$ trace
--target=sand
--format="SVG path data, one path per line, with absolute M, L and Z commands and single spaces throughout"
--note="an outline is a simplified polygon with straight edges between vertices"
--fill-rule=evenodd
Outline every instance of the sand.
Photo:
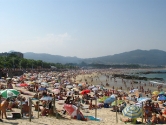
M 65 118 L 57 119 L 56 117 L 44 116 L 39 116 L 39 119 L 38 116 L 38 112 L 36 111 L 34 111 L 34 107 L 32 107 L 33 115 L 33 117 L 30 122 L 28 118 L 16 119 L 3 119 L 4 122 L 0 123 L 2 125 L 55 125 L 53 124 L 60 125 L 80 125 L 78 124 L 90 125 L 94 124 L 95 125 L 115 125 L 115 124 L 119 125 L 123 125 L 124 123 L 120 121 L 120 118 L 123 117 L 122 114 L 117 113 L 118 119 L 117 117 L 118 121 L 116 121 L 116 113 L 111 111 L 111 108 L 106 108 L 98 109 L 97 112 L 97 118 L 99 118 L 102 120 L 100 121 L 83 121 L 72 119 L 68 115 L 64 115 L 66 116 Z M 85 79 L 87 79 L 88 83 L 91 84 L 95 84 L 95 85 L 103 83 L 104 85 L 106 82 L 106 77 L 102 74 L 98 74 L 100 73 L 93 72 L 92 74 L 88 74 L 82 75 L 84 74 L 79 75 L 76 77 L 76 81 L 79 83 L 80 82 L 85 82 Z M 121 85 L 126 92 L 127 92 L 127 88 L 125 88 L 123 82 L 122 84 L 122 79 L 118 78 L 115 80 L 118 82 L 114 82 L 113 78 L 111 81 L 110 79 L 107 81 L 110 85 L 109 89 L 110 88 L 113 86 L 115 86 L 115 88 L 121 87 Z M 81 110 L 84 116 L 95 116 L 95 110 L 89 110 L 89 114 L 88 112 L 87 114 L 85 110 Z M 60 110 L 63 109 L 63 105 L 59 105 L 57 101 L 56 103 L 56 107 Z M 14 112 L 19 113 L 20 113 L 20 109 L 13 108 Z M 156 87 L 145 86 L 147 87 L 145 88 L 149 88 L 153 90 L 156 90 Z M 20 89 L 24 91 L 27 91 L 23 88 L 14 87 L 17 89 Z M 127 85 L 130 86 L 130 80 L 125 80 L 127 81 Z M 97 76 L 101 77 L 102 75 L 103 79 L 97 79 Z M 11 115 L 11 112 L 7 112 L 8 115 Z M 24 95 L 21 96 L 28 97 L 30 96 Z M 36 94 L 32 92 L 30 92 L 28 93 L 34 94 Z M 93 77 L 93 82 L 91 82 L 91 80 Z M 133 86 L 136 87 L 137 85 L 137 84 Z M 81 80 L 82 78 L 82 81 Z

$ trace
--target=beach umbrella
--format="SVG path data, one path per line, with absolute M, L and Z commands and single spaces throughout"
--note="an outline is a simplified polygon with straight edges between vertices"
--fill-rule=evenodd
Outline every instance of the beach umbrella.
M 59 89 L 55 89 L 51 91 L 55 94 L 61 93 L 60 92 L 60 90 Z
M 159 101 L 165 101 L 166 99 L 166 97 L 163 95 L 159 97 L 158 100 Z
M 104 96 L 100 98 L 99 101 L 99 102 L 103 102 L 108 98 L 110 98 L 108 96 Z
M 77 109 L 78 109 L 75 105 L 65 104 L 63 108 L 68 112 L 68 114 L 72 116 L 73 117 L 77 115 Z
M 129 91 L 131 93 L 136 93 L 134 92 L 138 91 L 138 89 L 134 89 Z
M 91 90 L 87 89 L 82 91 L 79 93 L 83 95 L 84 94 L 90 93 L 90 91 Z
M 112 98 L 116 98 L 117 95 L 113 94 L 109 97 Z
M 82 86 L 81 82 L 79 85 L 78 83 L 78 86 Z
M 48 86 L 48 83 L 44 82 L 43 83 L 42 81 L 41 86 Z
M 151 100 L 151 98 L 143 97 L 141 97 L 136 100 L 139 102 L 145 102 L 149 100 Z
M 21 87 L 25 87 L 29 85 L 25 83 L 20 83 L 22 84 L 16 84 L 16 86 Z
M 42 87 L 37 90 L 41 91 L 47 91 L 47 89 L 43 87 Z
M 138 107 L 142 107 L 142 102 L 138 102 L 138 103 L 133 104 Z
M 122 104 L 124 101 L 125 100 L 117 100 L 117 105 Z M 114 101 L 111 105 L 111 106 L 115 106 L 116 105 L 116 101 Z
M 43 97 L 39 100 L 48 101 L 52 100 L 52 97 L 46 96 L 44 97 Z
M 73 90 L 78 91 L 80 90 L 77 88 L 73 88 Z
M 20 92 L 14 89 L 6 89 L 1 91 L 0 90 L 0 94 L 3 98 L 7 98 L 16 97 L 20 94 Z
M 100 90 L 96 87 L 91 90 L 94 91 Z
M 72 85 L 68 85 L 67 84 L 66 88 L 70 89 L 74 87 Z
M 123 115 L 132 119 L 137 118 L 142 116 L 142 109 L 140 107 L 133 105 L 129 106 L 128 106 L 123 109 L 122 112 Z
M 160 95 L 164 95 L 165 93 L 166 92 L 162 91 L 158 94 Z
M 151 94 L 156 95 L 160 94 L 159 93 L 159 91 L 155 91 Z
M 56 83 L 53 85 L 57 86 L 61 84 L 60 83 Z
M 116 98 L 112 98 L 111 97 L 107 98 L 104 102 L 104 103 L 108 103 L 108 104 L 113 102 L 117 99 Z

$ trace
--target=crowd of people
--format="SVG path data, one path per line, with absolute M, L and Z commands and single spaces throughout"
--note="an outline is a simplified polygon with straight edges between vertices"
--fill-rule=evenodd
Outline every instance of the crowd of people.
M 145 122 L 160 123 L 166 123 L 166 120 L 163 114 L 166 114 L 166 109 L 163 111 L 160 104 L 158 102 L 154 102 L 151 100 L 156 100 L 157 96 L 152 96 L 152 92 L 148 87 L 147 91 L 141 83 L 141 82 L 135 86 L 135 84 L 131 81 L 129 90 L 127 84 L 127 80 L 122 79 L 122 83 L 127 90 L 130 91 L 134 89 L 138 89 L 139 96 L 133 95 L 129 96 L 131 93 L 124 91 L 122 86 L 116 87 L 117 82 L 116 78 L 114 78 L 109 74 L 100 70 L 96 70 L 86 71 L 78 70 L 80 71 L 69 71 L 60 73 L 48 72 L 28 72 L 20 76 L 15 76 L 12 78 L 5 78 L 1 79 L 0 90 L 9 89 L 17 89 L 21 95 L 18 95 L 17 98 L 8 98 L 6 99 L 2 98 L 0 109 L 2 112 L 2 119 L 7 118 L 6 111 L 8 110 L 12 111 L 13 108 L 21 108 L 21 116 L 29 116 L 30 105 L 27 97 L 32 97 L 32 104 L 34 107 L 34 111 L 39 111 L 41 116 L 51 116 L 55 115 L 55 111 L 54 102 L 56 100 L 64 100 L 64 104 L 68 104 L 78 106 L 78 101 L 82 110 L 86 104 L 89 110 L 105 108 L 108 108 L 104 106 L 106 105 L 104 101 L 102 101 L 96 105 L 95 101 L 98 99 L 111 96 L 111 95 L 115 94 L 117 100 L 124 100 L 124 102 L 115 106 L 111 106 L 112 101 L 108 104 L 112 109 L 112 111 L 121 112 L 125 107 L 138 102 L 137 99 L 144 94 L 145 95 L 152 99 L 144 104 L 144 114 Z M 106 78 L 105 82 L 101 81 L 97 75 L 102 75 Z M 56 109 L 57 112 L 63 112 L 64 115 L 67 112 L 63 109 L 60 110 Z M 108 83 L 113 79 L 115 85 L 112 86 Z M 92 84 L 97 81 L 100 81 L 100 85 L 94 85 Z M 77 80 L 78 74 L 83 76 L 81 79 Z M 20 84 L 26 84 L 23 88 L 20 89 Z M 52 92 L 55 89 L 60 90 L 56 93 Z M 88 92 L 80 93 L 85 90 L 91 90 Z M 92 73 L 96 72 L 96 75 L 92 77 Z M 45 101 L 41 99 L 45 97 L 47 98 Z M 50 83 L 47 85 L 41 83 Z M 126 98 L 130 96 L 131 98 L 130 99 Z M 89 77 L 85 77 L 86 74 Z M 25 98 L 24 95 L 28 95 Z M 31 115 L 33 116 L 33 110 Z

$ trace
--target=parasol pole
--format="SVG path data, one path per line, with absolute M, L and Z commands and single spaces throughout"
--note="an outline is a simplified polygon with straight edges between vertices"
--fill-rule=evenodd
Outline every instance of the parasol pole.
M 0 105 L 1 103 L 1 94 L 0 96 Z M 1 112 L 0 110 L 0 114 L 1 116 Z
M 142 124 L 143 122 L 143 115 L 144 111 L 143 106 L 143 101 L 142 104 Z
M 115 98 L 116 100 L 115 99 L 116 111 L 116 123 L 118 123 L 118 119 L 117 110 L 117 97 Z
M 21 98 L 21 103 L 20 107 L 21 111 L 21 115 L 23 118 L 22 106 L 22 96 Z
M 39 101 L 40 103 L 39 97 L 39 93 L 37 91 L 38 99 L 38 119 L 39 117 Z
M 97 119 L 97 96 L 95 96 L 95 119 Z
M 32 104 L 31 98 L 29 98 L 29 120 L 31 123 L 31 116 Z

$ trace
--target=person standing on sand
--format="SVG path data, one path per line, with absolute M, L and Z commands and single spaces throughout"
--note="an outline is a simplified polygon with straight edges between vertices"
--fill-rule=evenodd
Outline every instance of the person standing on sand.
M 2 112 L 1 116 L 2 114 L 2 118 L 3 120 L 3 116 L 4 114 L 6 119 L 7 119 L 6 110 L 8 107 L 9 103 L 9 99 L 7 99 L 3 101 L 0 105 L 0 111 L 2 111 Z

